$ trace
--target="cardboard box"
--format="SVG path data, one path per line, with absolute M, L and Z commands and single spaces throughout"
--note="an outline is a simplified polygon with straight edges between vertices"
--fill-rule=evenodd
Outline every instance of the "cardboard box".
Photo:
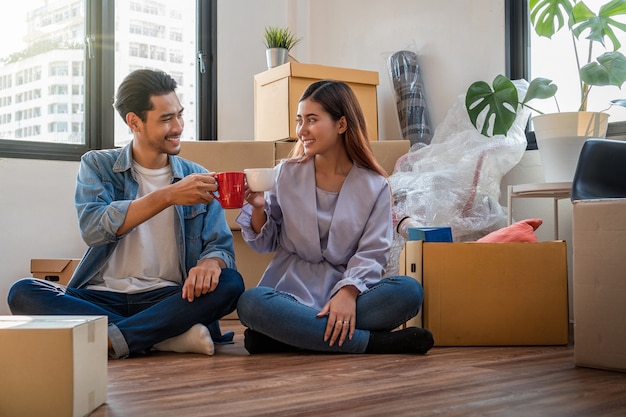
M 370 142 L 370 145 L 378 162 L 390 176 L 393 173 L 397 160 L 409 151 L 411 144 L 408 140 L 381 140 L 383 141 Z
M 368 134 L 371 140 L 378 140 L 378 127 L 377 94 L 376 87 L 379 83 L 379 74 L 375 71 L 367 71 L 294 62 L 290 62 L 255 75 L 254 80 L 254 140 L 270 141 L 296 138 L 295 128 L 298 103 L 303 91 L 313 82 L 324 79 L 331 79 L 346 82 L 353 90 L 362 108 L 368 127 Z
M 81 259 L 61 258 L 56 259 L 31 259 L 31 272 L 33 277 L 51 281 L 63 285 L 67 285 L 73 274 Z
M 626 199 L 573 201 L 573 302 L 574 324 L 574 353 L 576 365 L 580 366 L 612 370 L 626 371 L 626 258 L 623 251 L 626 246 Z
M 274 256 L 274 252 L 261 254 L 250 248 L 243 238 L 240 230 L 235 230 L 233 233 L 237 269 L 243 278 L 246 289 L 256 287 L 261 277 L 271 260 Z M 226 319 L 238 319 L 237 311 L 234 312 L 224 317 Z
M 399 256 L 399 274 L 409 276 L 417 280 L 420 284 L 424 285 L 422 271 L 423 262 L 422 255 L 423 255 L 422 250 L 423 241 L 407 241 Z M 423 304 L 417 316 L 409 320 L 405 326 L 423 327 L 423 318 L 424 306 Z
M 528 243 L 448 243 L 409 241 L 405 245 L 406 259 L 405 274 L 413 276 L 420 266 L 409 262 L 419 262 L 419 257 L 409 260 L 409 253 L 421 253 L 421 275 L 425 293 L 423 310 L 424 326 L 433 332 L 436 346 L 500 346 L 531 345 L 563 345 L 568 343 L 568 306 L 566 245 L 564 241 Z
M 49 417 L 86 416 L 106 401 L 107 385 L 107 316 L 0 316 L 0 416 L 44 416 Z

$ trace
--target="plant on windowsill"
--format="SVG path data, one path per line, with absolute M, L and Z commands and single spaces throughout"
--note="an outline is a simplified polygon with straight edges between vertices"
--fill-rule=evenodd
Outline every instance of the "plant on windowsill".
M 266 49 L 267 65 L 268 69 L 284 64 L 288 61 L 289 51 L 301 41 L 301 38 L 296 38 L 295 36 L 288 27 L 277 27 L 267 26 L 264 31 L 264 36 Z
M 536 111 L 540 114 L 533 118 L 534 128 L 547 182 L 572 181 L 579 153 L 585 140 L 590 137 L 605 137 L 608 122 L 608 113 L 587 111 L 587 100 L 592 87 L 607 86 L 611 85 L 621 87 L 626 80 L 626 57 L 618 51 L 621 45 L 615 32 L 626 32 L 626 24 L 617 21 L 615 17 L 626 16 L 626 0 L 611 0 L 600 7 L 598 14 L 593 13 L 581 0 L 529 0 L 531 22 L 538 36 L 550 38 L 560 30 L 569 30 L 573 41 L 578 75 L 578 88 L 580 92 L 580 103 L 577 112 L 561 112 L 555 97 L 558 113 L 546 114 Z M 506 134 L 510 109 L 507 113 L 503 109 L 506 103 L 516 102 L 510 87 L 506 88 L 507 83 L 502 82 L 497 85 L 494 81 L 491 108 L 494 114 L 494 125 L 502 120 L 500 127 Z M 466 98 L 466 105 L 468 112 L 485 98 L 486 92 L 484 88 L 472 88 L 473 84 L 468 91 Z M 587 52 L 587 61 L 580 61 L 578 48 L 579 44 L 585 44 Z M 611 101 L 610 105 L 618 105 L 626 107 L 626 100 L 617 99 Z M 602 46 L 602 54 L 594 55 L 593 48 Z M 557 137 L 558 147 L 554 147 L 553 135 Z M 562 161 L 552 162 L 552 157 L 557 157 Z M 569 162 L 563 164 L 563 158 Z M 559 166 L 564 170 L 556 170 Z

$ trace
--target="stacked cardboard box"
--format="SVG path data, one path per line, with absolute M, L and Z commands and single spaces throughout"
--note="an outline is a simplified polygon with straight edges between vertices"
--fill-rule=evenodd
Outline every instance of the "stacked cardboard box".
M 291 62 L 255 75 L 254 80 L 254 124 L 255 140 L 264 140 L 271 141 L 297 138 L 295 130 L 297 109 L 299 100 L 303 92 L 311 83 L 324 79 L 331 79 L 347 83 L 353 90 L 362 108 L 368 127 L 368 135 L 371 140 L 378 140 L 377 86 L 379 82 L 379 72 Z
M 605 199 L 573 201 L 573 294 L 575 363 L 580 366 L 622 371 L 626 371 L 626 258 L 623 251 L 626 246 L 626 199 Z

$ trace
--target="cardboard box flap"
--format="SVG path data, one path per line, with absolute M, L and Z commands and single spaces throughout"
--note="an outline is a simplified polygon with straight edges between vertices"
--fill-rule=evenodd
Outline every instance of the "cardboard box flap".
M 64 271 L 71 263 L 73 259 L 31 259 L 31 273 L 60 273 Z
M 352 83 L 375 85 L 379 85 L 379 73 L 376 71 L 363 70 L 347 68 L 290 62 L 255 75 L 255 81 L 262 85 L 268 84 L 280 79 L 291 76 L 296 77 L 315 79 L 332 79 Z

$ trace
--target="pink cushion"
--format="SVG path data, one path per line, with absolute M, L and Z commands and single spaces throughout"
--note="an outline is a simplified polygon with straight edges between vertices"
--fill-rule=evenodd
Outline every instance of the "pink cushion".
M 529 219 L 521 221 L 495 231 L 477 240 L 477 242 L 485 243 L 500 242 L 537 242 L 538 240 L 534 232 L 542 223 L 542 219 L 536 218 L 534 219 Z

